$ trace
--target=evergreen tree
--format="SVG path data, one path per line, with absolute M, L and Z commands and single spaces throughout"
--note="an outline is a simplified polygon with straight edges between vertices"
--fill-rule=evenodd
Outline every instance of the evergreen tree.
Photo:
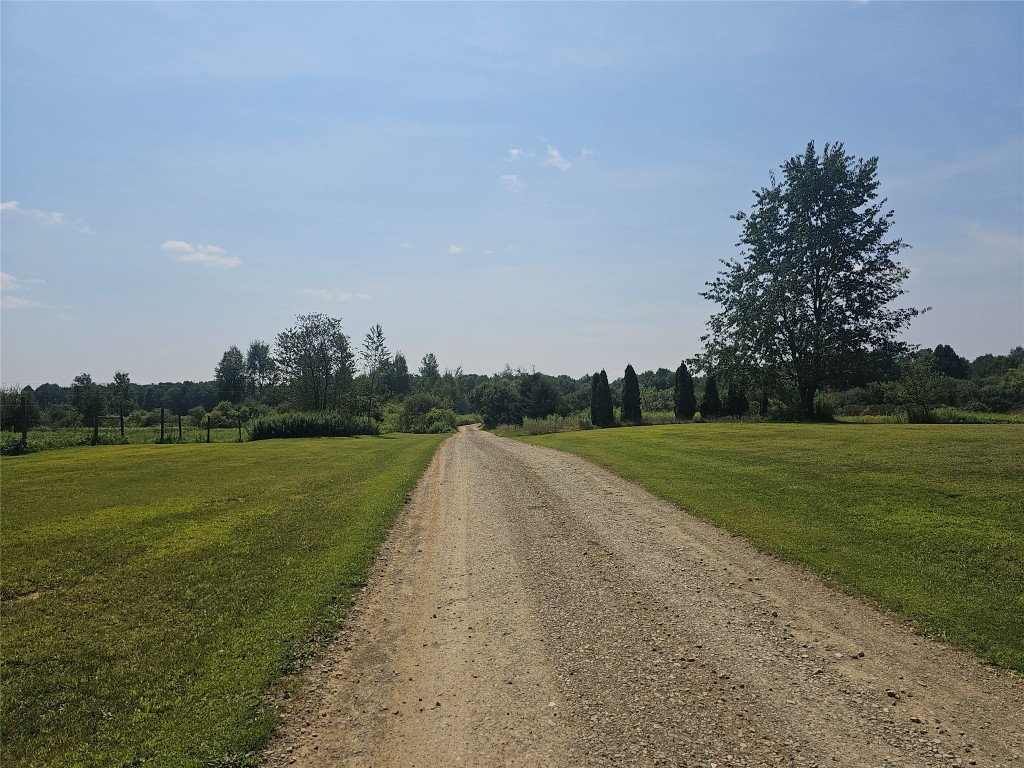
M 731 382 L 728 388 L 723 410 L 725 415 L 737 417 L 745 416 L 750 411 L 750 404 L 745 392 L 740 386 L 733 382 Z
M 598 397 L 598 402 L 599 406 L 598 415 L 598 420 L 595 424 L 602 427 L 612 426 L 615 420 L 614 413 L 614 407 L 612 399 L 611 390 L 606 372 L 603 368 L 600 374 Z
M 639 382 L 634 369 L 629 363 L 624 372 L 623 392 L 621 416 L 623 421 L 638 424 L 642 421 Z
M 706 382 L 705 390 L 700 409 L 702 416 L 706 418 L 714 418 L 722 415 L 722 403 L 718 392 L 717 383 L 714 375 L 709 375 Z
M 697 406 L 692 379 L 685 362 L 681 363 L 675 374 L 675 378 L 673 398 L 675 417 L 681 420 L 691 420 L 696 412 Z
M 591 392 L 590 405 L 591 423 L 595 426 L 600 426 L 601 415 L 600 394 L 600 385 L 601 379 L 599 373 L 594 373 L 591 379 Z

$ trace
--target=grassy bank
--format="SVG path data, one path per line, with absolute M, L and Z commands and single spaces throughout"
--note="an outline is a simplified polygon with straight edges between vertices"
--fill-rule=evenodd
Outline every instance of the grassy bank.
M 3 763 L 12 766 L 189 766 L 240 765 L 271 731 L 274 717 L 261 706 L 262 697 L 280 675 L 296 665 L 310 637 L 336 623 L 358 587 L 390 523 L 443 436 L 400 436 L 380 438 L 269 441 L 229 445 L 122 446 L 49 452 L 2 460 L 2 565 Z
M 570 451 L 608 467 L 659 495 L 755 542 L 763 549 L 811 568 L 852 593 L 867 596 L 914 619 L 921 626 L 1002 665 L 1024 671 L 1024 483 L 1024 428 L 1016 425 L 820 425 L 719 423 L 678 425 L 555 434 L 529 438 L 529 442 Z

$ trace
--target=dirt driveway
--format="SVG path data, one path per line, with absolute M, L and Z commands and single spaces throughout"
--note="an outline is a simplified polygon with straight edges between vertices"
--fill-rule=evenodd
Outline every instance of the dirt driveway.
M 1020 677 L 982 665 L 971 656 L 913 634 L 900 620 L 826 587 L 811 575 L 762 554 L 743 542 L 583 460 L 469 428 L 448 440 L 438 452 L 385 546 L 368 586 L 343 632 L 310 671 L 308 688 L 292 703 L 285 729 L 266 754 L 270 766 L 774 766 L 1024 766 L 1024 686 Z

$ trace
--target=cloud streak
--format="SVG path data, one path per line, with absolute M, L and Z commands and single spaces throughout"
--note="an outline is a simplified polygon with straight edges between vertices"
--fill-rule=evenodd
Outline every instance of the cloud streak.
M 592 150 L 586 148 L 582 149 L 579 155 L 574 159 L 566 158 L 557 148 L 550 144 L 546 145 L 547 153 L 545 164 L 553 166 L 564 172 L 585 159 L 592 154 Z
M 31 279 L 22 280 L 9 273 L 0 272 L 0 307 L 8 309 L 44 308 L 48 305 L 33 300 L 11 294 L 21 290 L 24 285 L 39 284 L 44 281 Z
M 22 208 L 18 201 L 0 202 L 0 211 L 14 213 L 31 217 L 46 224 L 55 225 L 60 225 L 63 221 L 64 213 Z
M 184 241 L 170 240 L 164 242 L 161 247 L 165 252 L 176 254 L 176 260 L 185 263 L 198 263 L 207 267 L 230 268 L 239 266 L 243 263 L 239 257 L 228 256 L 225 249 L 209 244 L 199 244 L 194 246 Z
M 517 175 L 513 174 L 508 174 L 499 176 L 499 182 L 507 189 L 517 191 L 524 189 L 524 185 Z
M 293 292 L 298 296 L 310 296 L 325 302 L 339 303 L 346 302 L 353 300 L 367 300 L 371 297 L 365 294 L 357 292 L 333 292 L 322 289 L 302 288 Z

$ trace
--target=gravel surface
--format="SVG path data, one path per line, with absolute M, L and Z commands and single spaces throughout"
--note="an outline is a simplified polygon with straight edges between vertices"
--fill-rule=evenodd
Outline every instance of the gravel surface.
M 577 457 L 464 428 L 439 450 L 386 544 L 368 585 L 339 636 L 311 667 L 301 693 L 285 703 L 286 725 L 264 755 L 269 766 L 752 766 L 1024 766 L 1024 684 L 1019 676 L 981 664 L 972 656 L 916 634 L 899 619 L 825 586 L 806 572 L 766 556 L 742 540 L 687 514 L 619 477 Z

